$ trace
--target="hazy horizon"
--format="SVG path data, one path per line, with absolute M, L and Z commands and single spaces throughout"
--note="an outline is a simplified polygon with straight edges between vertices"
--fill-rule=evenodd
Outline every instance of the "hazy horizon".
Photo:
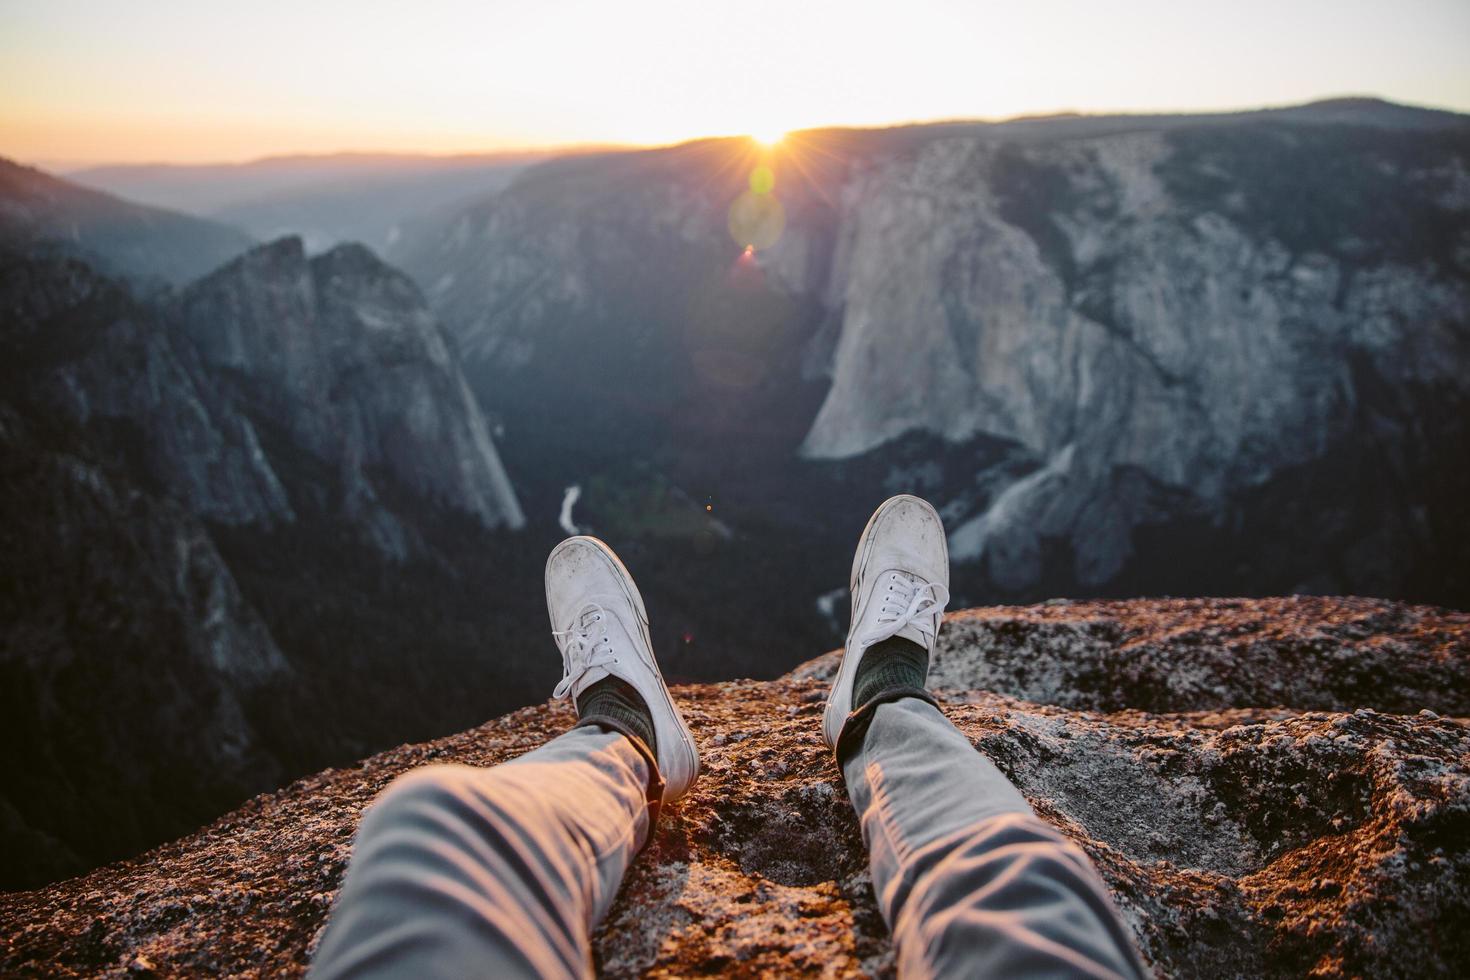
M 113 160 L 52 160 L 11 157 L 20 163 L 59 173 L 116 167 L 232 167 L 295 159 L 323 159 L 352 157 L 415 160 L 435 159 L 444 160 L 587 152 L 632 151 L 678 145 L 708 139 L 740 138 L 752 135 L 743 133 L 707 133 L 665 142 L 642 143 L 582 142 L 443 151 L 354 147 L 316 151 L 286 151 L 233 159 L 172 160 L 166 159 Z M 1470 114 L 1470 109 L 1402 102 L 1371 93 L 1326 94 L 1297 102 L 1199 109 L 1180 107 L 1085 111 L 1067 108 L 999 117 L 952 117 L 900 120 L 863 126 L 817 125 L 789 131 L 798 132 L 831 129 L 873 130 L 959 123 L 999 124 L 1027 119 L 1059 118 L 1072 116 L 1093 117 L 1175 115 L 1227 115 L 1354 99 L 1376 100 L 1415 109 Z
M 1035 115 L 1222 111 L 1297 104 L 1359 93 L 1411 105 L 1470 112 L 1470 74 L 1462 54 L 1470 33 L 1470 5 L 1444 0 L 1415 0 L 1392 9 L 1364 0 L 1280 4 L 1251 0 L 1226 10 L 1204 10 L 1153 0 L 1103 8 L 1073 0 L 1048 0 L 1021 8 L 917 0 L 898 16 L 887 6 L 863 3 L 790 5 L 754 0 L 736 7 L 649 2 L 618 6 L 571 0 L 542 3 L 437 0 L 414 9 L 363 9 L 337 0 L 305 5 L 269 0 L 244 8 L 204 8 L 171 0 L 139 8 L 116 0 L 59 2 L 0 10 L 0 153 L 52 169 L 135 163 L 230 163 L 279 156 L 352 152 L 457 155 L 596 145 L 657 146 L 722 134 L 773 138 L 793 129 L 886 126 L 959 119 L 992 120 Z

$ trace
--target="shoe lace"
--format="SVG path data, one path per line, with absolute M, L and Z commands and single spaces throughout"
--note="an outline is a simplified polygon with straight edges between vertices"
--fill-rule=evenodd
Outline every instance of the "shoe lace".
M 553 632 L 553 636 L 558 642 L 561 649 L 564 668 L 563 676 L 553 690 L 553 698 L 569 697 L 580 679 L 590 670 L 597 667 L 608 667 L 619 663 L 606 625 L 607 613 L 601 606 L 594 605 L 583 611 L 568 629 Z
M 860 639 L 864 646 L 870 646 L 894 636 L 907 626 L 914 625 L 931 645 L 944 618 L 943 611 L 950 597 L 949 591 L 943 584 L 926 581 L 907 572 L 891 571 L 886 576 L 889 580 L 885 589 L 877 597 L 881 603 L 878 616 L 872 629 Z

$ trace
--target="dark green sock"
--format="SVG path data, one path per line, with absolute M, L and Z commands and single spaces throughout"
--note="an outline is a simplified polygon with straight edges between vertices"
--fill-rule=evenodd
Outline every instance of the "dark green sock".
M 865 652 L 859 664 L 854 680 L 852 703 L 853 710 L 859 709 L 880 693 L 897 688 L 925 688 L 929 657 L 927 650 L 918 644 L 900 637 L 893 637 L 875 644 Z
M 652 717 L 644 700 L 634 687 L 617 677 L 609 676 L 591 685 L 576 699 L 579 717 L 585 719 L 595 716 L 612 719 L 638 735 L 657 758 L 657 748 Z

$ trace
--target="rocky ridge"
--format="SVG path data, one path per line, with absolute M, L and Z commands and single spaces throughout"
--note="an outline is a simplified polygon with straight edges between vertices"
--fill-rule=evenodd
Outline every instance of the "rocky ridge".
M 511 630 L 518 611 L 486 605 L 483 592 L 498 580 L 472 561 L 492 552 L 503 567 L 521 568 L 509 531 L 524 521 L 482 413 L 415 286 L 361 247 L 345 246 L 308 260 L 297 238 L 252 250 L 179 294 L 145 295 L 73 258 L 0 251 L 0 435 L 5 482 L 0 491 L 0 619 L 6 626 L 0 649 L 0 832 L 18 845 L 0 850 L 0 884 L 31 885 L 82 871 L 180 834 L 292 776 L 442 729 L 446 710 L 459 712 L 456 728 L 482 716 L 484 699 L 470 693 L 459 708 L 419 695 L 457 672 L 454 650 L 476 649 L 485 632 Z M 531 684 L 513 656 L 479 680 L 500 690 L 501 709 L 529 701 Z M 343 648 L 377 688 L 379 700 L 339 675 Z M 434 650 L 434 657 L 405 657 L 403 635 Z
M 1152 967 L 1160 976 L 1455 976 L 1470 966 L 1470 671 L 1470 615 L 1365 598 L 1273 600 L 1134 600 L 972 610 L 954 615 L 942 638 L 933 673 L 947 714 L 1012 778 L 1035 807 L 1091 854 Z M 706 757 L 704 775 L 690 797 L 670 807 L 595 940 L 598 967 L 605 976 L 731 974 L 881 975 L 891 971 L 891 950 L 873 901 L 856 820 L 818 730 L 822 701 L 837 659 L 830 653 L 773 682 L 738 681 L 677 689 Z M 0 970 L 9 975 L 297 975 L 305 968 L 349 856 L 353 829 L 364 807 L 396 774 L 433 761 L 490 765 L 528 750 L 568 726 L 572 715 L 560 703 L 526 708 L 459 735 L 385 752 L 349 769 L 329 770 L 253 800 L 198 833 L 144 855 L 38 891 L 0 895 Z
M 238 227 L 266 242 L 288 233 L 301 235 L 313 253 L 343 242 L 360 242 L 378 250 L 392 243 L 407 218 L 500 188 L 527 166 L 549 156 L 545 151 L 511 151 L 479 155 L 438 155 L 350 153 L 272 157 L 232 164 L 127 164 L 93 167 L 67 173 L 67 179 L 137 202 L 178 209 Z
M 203 274 L 252 245 L 252 239 L 237 228 L 163 209 L 145 206 L 70 182 L 0 157 L 0 247 L 26 252 L 44 250 L 53 256 L 79 258 L 112 275 L 122 276 L 141 284 L 181 283 Z
M 250 379 L 254 407 L 298 444 L 338 469 L 348 512 L 361 512 L 385 550 L 402 556 L 408 549 L 409 533 L 381 501 L 370 472 L 377 466 L 415 493 L 477 517 L 486 527 L 524 525 L 524 514 L 493 445 L 488 424 L 414 283 L 360 245 L 343 245 L 308 260 L 301 238 L 292 236 L 255 249 L 189 287 L 180 299 L 184 329 L 208 367 Z
M 524 525 L 524 515 L 490 437 L 489 426 L 414 284 L 360 246 L 345 245 L 308 260 L 299 237 L 258 246 L 187 288 L 175 301 L 146 301 L 75 260 L 30 258 L 6 263 L 0 285 L 13 378 L 36 397 L 86 426 L 125 424 L 132 430 L 142 470 L 199 516 L 228 525 L 290 523 L 296 516 L 282 479 L 280 456 L 306 452 L 336 474 L 344 511 L 357 516 L 386 552 L 401 558 L 409 551 L 412 533 L 382 500 L 379 472 L 434 503 L 472 515 L 488 528 Z M 261 426 L 280 434 L 275 461 L 262 445 Z

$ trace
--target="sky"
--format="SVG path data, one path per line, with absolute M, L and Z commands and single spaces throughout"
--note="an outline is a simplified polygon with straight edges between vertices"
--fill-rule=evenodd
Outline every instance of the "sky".
M 1368 94 L 1408 103 L 1470 112 L 1470 0 L 1233 0 L 1008 0 L 1001 2 L 762 0 L 623 2 L 571 0 L 289 0 L 92 0 L 0 0 L 0 155 L 44 165 L 114 162 L 226 162 L 277 154 L 364 150 L 445 153 L 595 143 L 661 144 L 708 135 L 750 134 L 770 139 L 789 129 L 829 125 L 869 126 L 952 118 L 999 118 L 1036 113 L 1226 109 L 1288 104 L 1330 96 Z

